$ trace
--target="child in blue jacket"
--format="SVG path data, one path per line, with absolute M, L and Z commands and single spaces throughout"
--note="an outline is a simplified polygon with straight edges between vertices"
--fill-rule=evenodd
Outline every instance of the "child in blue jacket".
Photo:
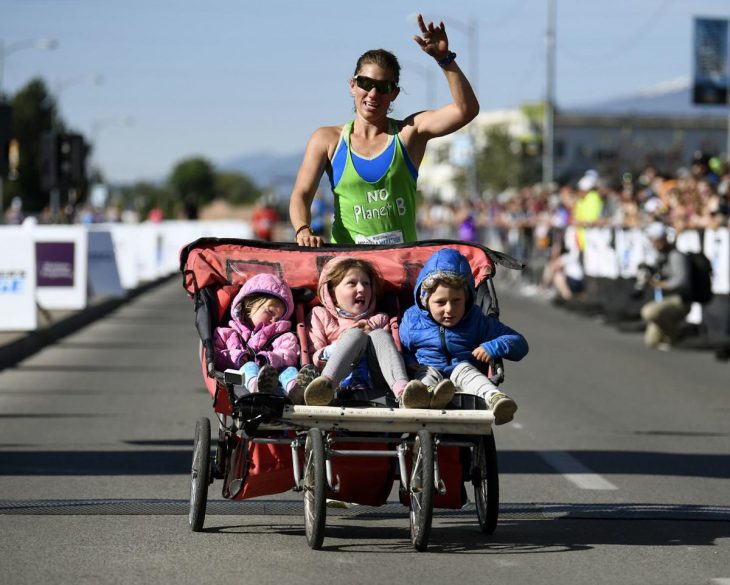
M 492 411 L 497 425 L 511 421 L 517 408 L 516 403 L 496 387 L 483 372 L 494 357 L 520 361 L 528 352 L 528 344 L 524 337 L 495 318 L 484 314 L 475 304 L 475 286 L 471 268 L 466 258 L 456 250 L 445 248 L 434 253 L 426 262 L 418 277 L 414 291 L 415 303 L 404 314 L 399 330 L 405 365 L 428 387 L 429 395 L 424 395 L 422 407 L 443 408 L 452 400 L 455 385 L 463 392 L 483 397 Z

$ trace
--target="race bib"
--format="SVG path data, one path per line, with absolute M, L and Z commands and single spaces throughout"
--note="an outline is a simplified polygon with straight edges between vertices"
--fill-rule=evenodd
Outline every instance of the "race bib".
M 387 245 L 404 243 L 402 232 L 399 230 L 395 231 L 368 236 L 362 235 L 355 235 L 355 243 L 360 244 L 370 244 Z

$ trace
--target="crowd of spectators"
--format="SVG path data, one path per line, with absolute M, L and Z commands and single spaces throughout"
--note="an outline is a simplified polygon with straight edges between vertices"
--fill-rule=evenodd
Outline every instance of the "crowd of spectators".
M 503 251 L 528 264 L 528 272 L 531 264 L 542 266 L 562 253 L 560 238 L 568 225 L 580 227 L 601 226 L 632 228 L 646 226 L 654 222 L 661 222 L 677 233 L 690 229 L 727 227 L 730 215 L 728 196 L 730 189 L 730 165 L 718 157 L 697 153 L 689 165 L 669 173 L 647 165 L 637 176 L 627 173 L 619 177 L 604 177 L 589 169 L 576 182 L 548 188 L 538 185 L 509 190 L 487 200 L 479 199 L 465 203 L 426 202 L 420 207 L 419 232 L 421 239 L 458 237 L 480 242 L 492 248 Z M 531 275 L 537 284 L 543 273 L 540 267 L 540 273 Z

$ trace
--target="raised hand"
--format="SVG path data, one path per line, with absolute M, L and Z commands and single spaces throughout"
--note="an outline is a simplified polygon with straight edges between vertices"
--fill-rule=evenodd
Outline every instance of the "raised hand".
M 417 23 L 421 31 L 421 36 L 414 35 L 413 39 L 418 43 L 422 50 L 437 60 L 443 60 L 448 54 L 449 50 L 448 39 L 443 21 L 436 27 L 432 21 L 426 25 L 421 14 L 417 14 Z

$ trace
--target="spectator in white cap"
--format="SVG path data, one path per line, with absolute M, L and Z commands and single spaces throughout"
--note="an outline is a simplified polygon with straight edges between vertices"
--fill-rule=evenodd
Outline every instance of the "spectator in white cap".
M 667 226 L 659 222 L 652 222 L 646 229 L 645 234 L 657 252 L 657 262 L 653 270 L 654 274 L 648 284 L 655 290 L 655 300 L 644 305 L 641 310 L 641 315 L 646 323 L 644 342 L 647 347 L 665 350 L 680 337 L 686 317 L 692 305 L 684 299 L 691 286 L 689 269 L 685 256 L 679 252 L 669 240 Z

